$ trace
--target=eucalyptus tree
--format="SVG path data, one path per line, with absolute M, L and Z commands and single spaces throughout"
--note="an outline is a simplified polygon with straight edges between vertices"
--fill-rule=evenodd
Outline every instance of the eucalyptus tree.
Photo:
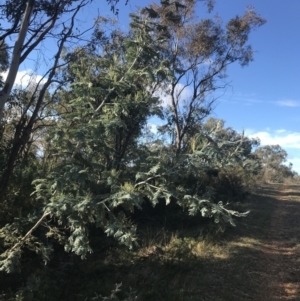
M 262 173 L 263 179 L 267 181 L 278 182 L 282 182 L 288 178 L 293 178 L 295 174 L 293 173 L 292 168 L 292 162 L 288 166 L 284 164 L 287 160 L 288 155 L 286 151 L 279 145 L 267 145 L 259 147 L 255 150 L 255 154 L 261 162 L 262 166 Z
M 248 65 L 253 59 L 253 50 L 247 42 L 252 31 L 266 22 L 255 12 L 253 8 L 249 8 L 243 16 L 235 16 L 224 26 L 218 17 L 198 20 L 195 15 L 195 9 L 198 1 L 184 0 L 182 1 L 161 1 L 161 5 L 153 4 L 142 11 L 154 25 L 166 28 L 169 34 L 168 44 L 164 52 L 165 58 L 169 61 L 173 79 L 162 88 L 162 92 L 165 96 L 166 115 L 168 123 L 161 130 L 174 132 L 175 137 L 174 144 L 178 153 L 188 144 L 185 138 L 188 132 L 193 131 L 211 112 L 214 101 L 212 92 L 226 86 L 226 69 L 229 64 L 238 63 L 242 66 Z M 209 9 L 213 10 L 213 5 L 209 1 Z

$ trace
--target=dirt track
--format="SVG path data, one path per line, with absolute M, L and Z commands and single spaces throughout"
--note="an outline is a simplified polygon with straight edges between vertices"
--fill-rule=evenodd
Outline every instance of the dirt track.
M 259 194 L 272 199 L 271 205 L 273 206 L 269 224 L 265 229 L 262 229 L 263 235 L 260 246 L 261 255 L 259 260 L 264 270 L 258 273 L 260 280 L 260 295 L 259 300 L 300 300 L 300 208 L 300 187 L 295 186 L 277 185 L 270 185 L 260 189 Z

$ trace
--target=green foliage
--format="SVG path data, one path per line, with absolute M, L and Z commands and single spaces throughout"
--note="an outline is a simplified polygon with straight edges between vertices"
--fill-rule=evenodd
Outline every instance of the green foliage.
M 4 271 L 8 273 L 10 273 L 19 269 L 20 264 L 20 260 L 22 252 L 20 248 L 11 252 L 6 252 L 2 254 L 1 253 L 0 262 L 0 271 Z
M 256 149 L 255 154 L 261 162 L 263 168 L 260 174 L 264 181 L 277 182 L 277 183 L 284 182 L 287 178 L 292 179 L 295 175 L 292 170 L 292 163 L 288 166 L 284 164 L 287 160 L 287 152 L 278 145 L 267 145 Z
M 161 5 L 152 4 L 142 11 L 151 26 L 155 26 L 166 29 L 168 35 L 167 44 L 163 52 L 164 56 L 170 63 L 170 71 L 173 75 L 170 81 L 164 83 L 165 85 L 162 89 L 166 97 L 164 109 L 166 124 L 159 129 L 164 134 L 170 137 L 178 152 L 184 151 L 189 143 L 189 139 L 199 131 L 199 126 L 210 114 L 215 100 L 212 92 L 226 86 L 226 70 L 229 65 L 235 63 L 245 66 L 253 59 L 253 49 L 247 44 L 249 36 L 252 30 L 264 24 L 265 20 L 258 15 L 254 10 L 249 8 L 244 15 L 231 19 L 227 24 L 223 25 L 219 18 L 210 18 L 198 20 L 195 14 L 195 1 L 184 0 L 182 1 L 161 1 Z M 212 1 L 203 1 L 208 3 L 209 10 L 213 7 Z
M 70 232 L 69 237 L 65 244 L 65 250 L 74 252 L 83 257 L 91 250 L 88 243 L 89 224 L 93 223 L 102 228 L 108 235 L 116 237 L 120 242 L 131 247 L 135 239 L 135 226 L 131 224 L 124 212 L 115 212 L 115 208 L 122 206 L 126 211 L 130 212 L 143 201 L 143 195 L 134 191 L 126 179 L 133 179 L 134 173 L 127 166 L 131 164 L 141 131 L 148 117 L 155 113 L 159 113 L 158 101 L 157 97 L 153 97 L 147 90 L 155 78 L 160 78 L 167 69 L 164 63 L 157 60 L 158 53 L 153 50 L 160 47 L 161 40 L 150 42 L 150 32 L 145 31 L 144 23 L 139 23 L 132 33 L 131 38 L 124 41 L 124 48 L 113 54 L 108 53 L 102 57 L 89 50 L 79 49 L 73 53 L 66 56 L 73 59 L 67 70 L 72 77 L 72 83 L 68 92 L 72 97 L 69 105 L 71 110 L 57 126 L 55 130 L 49 137 L 51 155 L 55 158 L 59 158 L 53 171 L 46 179 L 34 180 L 36 199 L 45 205 L 45 211 L 51 212 L 51 217 Z M 114 38 L 111 43 L 118 43 L 114 33 Z
M 237 18 L 224 33 L 219 24 L 209 20 L 182 28 L 183 16 L 186 11 L 190 25 L 194 2 L 186 1 L 173 4 L 166 1 L 160 7 L 149 7 L 136 14 L 131 14 L 130 32 L 125 33 L 113 27 L 111 31 L 102 29 L 113 25 L 109 19 L 98 18 L 93 35 L 87 45 L 65 50 L 62 58 L 64 62 L 57 77 L 68 83 L 61 89 L 56 89 L 52 99 L 51 90 L 47 96 L 53 100 L 45 110 L 51 114 L 40 133 L 42 138 L 20 152 L 0 209 L 2 218 L 0 233 L 0 271 L 11 272 L 25 268 L 21 257 L 32 258 L 34 252 L 46 263 L 50 260 L 52 249 L 64 250 L 84 258 L 92 252 L 91 233 L 99 228 L 101 233 L 114 238 L 120 243 L 130 248 L 137 246 L 139 240 L 136 231 L 139 224 L 133 222 L 133 216 L 149 205 L 153 207 L 164 202 L 167 209 L 174 205 L 188 215 L 209 218 L 221 225 L 228 223 L 235 227 L 234 217 L 242 217 L 248 215 L 231 209 L 230 204 L 242 189 L 246 178 L 258 172 L 259 164 L 251 149 L 258 145 L 258 141 L 249 139 L 230 128 L 225 128 L 222 120 L 209 119 L 204 124 L 204 118 L 211 112 L 211 107 L 203 104 L 208 92 L 215 90 L 214 74 L 223 75 L 222 65 L 236 61 L 245 64 L 251 59 L 245 45 L 251 27 L 262 24 L 263 20 L 254 15 L 248 14 L 249 19 Z M 177 105 L 164 109 L 160 98 L 162 94 L 174 95 L 176 86 L 182 78 L 183 73 L 187 78 L 193 73 L 194 95 L 183 105 L 177 98 Z M 166 122 L 150 142 L 144 139 L 143 134 L 147 129 L 147 121 L 152 116 L 160 117 Z M 14 123 L 8 120 L 1 135 L 7 134 L 1 145 L 0 154 L 8 154 L 14 141 Z M 207 69 L 205 80 L 198 78 L 198 68 L 211 57 L 214 64 Z M 176 55 L 171 46 L 177 29 L 182 30 L 177 38 L 181 42 Z M 118 300 L 119 285 L 107 299 L 97 295 L 93 300 Z M 15 103 L 21 107 L 26 105 L 28 100 L 25 92 Z M 32 293 L 31 285 L 26 285 L 20 291 L 20 296 Z M 9 156 L 0 157 L 1 170 L 6 168 Z M 234 47 L 232 57 L 225 56 L 226 47 Z M 31 272 L 32 283 L 39 285 L 38 276 Z M 133 293 L 126 300 L 136 300 Z M 185 66 L 187 61 L 192 62 L 192 66 Z M 34 267 L 41 267 L 38 261 Z M 185 54 L 184 47 L 190 49 Z
M 59 224 L 69 229 L 70 233 L 68 240 L 65 244 L 65 250 L 74 252 L 78 255 L 85 257 L 87 252 L 91 252 L 88 242 L 88 224 L 93 223 L 102 228 L 107 235 L 116 237 L 120 242 L 130 247 L 136 241 L 135 226 L 131 224 L 128 218 L 135 207 L 141 208 L 144 201 L 149 201 L 154 206 L 163 198 L 168 205 L 173 200 L 192 215 L 200 214 L 204 217 L 213 217 L 216 222 L 228 222 L 235 226 L 232 216 L 244 216 L 248 213 L 240 213 L 226 208 L 222 202 L 214 202 L 213 194 L 208 190 L 202 192 L 196 182 L 201 179 L 203 171 L 243 163 L 245 150 L 242 146 L 243 137 L 236 141 L 228 143 L 220 138 L 216 138 L 219 129 L 214 129 L 210 136 L 206 134 L 200 134 L 195 137 L 192 151 L 178 156 L 174 150 L 167 146 L 152 150 L 148 148 L 140 155 L 146 158 L 126 163 L 126 167 L 108 170 L 104 168 L 107 164 L 100 164 L 101 158 L 94 153 L 89 157 L 88 149 L 86 142 L 89 135 L 85 126 L 85 136 L 80 138 L 81 146 L 85 151 L 79 154 L 79 149 L 76 154 L 64 159 L 58 170 L 52 174 L 49 178 L 35 181 L 37 197 L 45 203 L 46 209 Z M 187 176 L 194 180 L 187 182 Z M 102 143 L 98 142 L 101 148 Z M 93 143 L 97 143 L 94 138 Z
M 6 71 L 8 67 L 9 63 L 9 59 L 8 48 L 7 44 L 2 40 L 0 42 L 0 72 Z M 0 75 L 0 89 L 2 86 L 2 75 Z

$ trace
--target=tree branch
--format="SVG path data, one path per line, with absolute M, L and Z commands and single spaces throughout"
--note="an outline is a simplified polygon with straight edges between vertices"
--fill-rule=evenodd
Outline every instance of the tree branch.
M 50 215 L 50 212 L 44 212 L 43 216 L 39 219 L 35 225 L 28 231 L 24 237 L 9 250 L 11 252 L 13 251 L 20 246 L 21 246 L 24 241 L 31 235 L 34 230 L 38 228 L 38 226 L 42 223 L 44 219 Z

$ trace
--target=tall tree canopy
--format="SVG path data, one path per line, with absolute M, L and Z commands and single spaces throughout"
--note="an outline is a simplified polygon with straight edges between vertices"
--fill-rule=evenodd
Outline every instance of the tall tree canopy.
M 161 5 L 153 4 L 141 11 L 147 18 L 150 26 L 159 26 L 159 28 L 167 28 L 169 36 L 163 56 L 170 62 L 170 70 L 173 76 L 172 80 L 166 84 L 167 92 L 166 115 L 168 122 L 162 130 L 174 132 L 174 143 L 178 153 L 187 145 L 186 134 L 197 131 L 197 125 L 210 114 L 214 100 L 212 92 L 226 86 L 226 69 L 229 64 L 238 63 L 242 66 L 248 65 L 253 59 L 253 49 L 247 42 L 251 31 L 264 24 L 265 20 L 258 15 L 252 8 L 248 9 L 243 16 L 237 16 L 224 25 L 218 18 L 214 18 L 198 20 L 195 15 L 195 6 L 197 1 L 185 0 L 187 1 L 162 1 Z M 210 9 L 213 3 L 208 2 Z

